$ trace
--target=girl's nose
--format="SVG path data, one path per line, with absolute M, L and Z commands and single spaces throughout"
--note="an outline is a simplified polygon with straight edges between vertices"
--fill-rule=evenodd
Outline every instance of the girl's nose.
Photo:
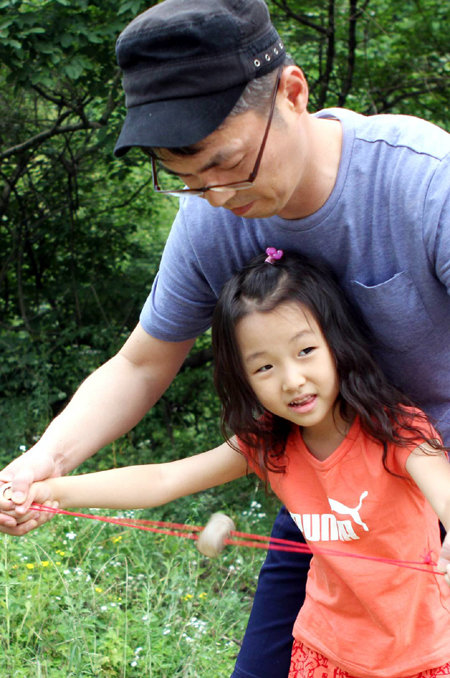
M 284 391 L 293 391 L 297 389 L 305 384 L 306 380 L 300 369 L 291 367 L 285 370 L 282 387 Z

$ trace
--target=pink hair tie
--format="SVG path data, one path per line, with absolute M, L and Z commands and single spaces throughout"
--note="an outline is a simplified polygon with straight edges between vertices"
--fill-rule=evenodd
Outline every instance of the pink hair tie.
M 281 249 L 277 250 L 277 249 L 273 247 L 270 247 L 266 248 L 265 253 L 268 255 L 264 262 L 267 263 L 274 264 L 274 263 L 282 258 L 284 253 Z

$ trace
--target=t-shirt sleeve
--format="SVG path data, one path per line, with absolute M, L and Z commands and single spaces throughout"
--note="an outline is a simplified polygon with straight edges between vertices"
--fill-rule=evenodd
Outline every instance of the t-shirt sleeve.
M 212 316 L 216 302 L 224 283 L 262 248 L 258 242 L 258 229 L 224 209 L 211 207 L 208 203 L 200 198 L 187 196 L 180 199 L 180 208 L 170 231 L 162 256 L 158 273 L 155 279 L 149 296 L 141 312 L 140 321 L 143 329 L 156 338 L 167 341 L 181 341 L 199 336 L 210 327 Z
M 261 479 L 265 480 L 265 475 L 262 470 L 255 457 L 255 449 L 244 443 L 245 442 L 236 435 L 236 440 L 240 449 L 246 460 L 248 464 L 248 468 L 250 473 L 255 473 Z
M 158 273 L 153 283 L 151 291 L 141 312 L 140 322 L 144 330 L 156 338 L 167 341 L 181 341 L 198 336 L 209 328 L 216 299 L 215 295 L 204 276 L 190 241 L 188 230 L 185 223 L 183 211 L 180 209 L 176 217 L 164 249 Z
M 430 422 L 424 415 L 422 411 L 414 408 L 408 408 L 412 418 L 405 419 L 406 424 L 411 424 L 418 430 L 419 435 L 412 431 L 403 430 L 403 434 L 409 441 L 403 446 L 397 446 L 390 444 L 388 448 L 387 459 L 386 458 L 388 469 L 403 476 L 407 475 L 406 466 L 407 459 L 413 451 L 427 439 L 436 439 L 441 441 L 441 438 Z
M 423 208 L 424 241 L 429 258 L 437 277 L 445 286 L 450 296 L 450 152 L 440 162 L 431 178 L 427 191 Z

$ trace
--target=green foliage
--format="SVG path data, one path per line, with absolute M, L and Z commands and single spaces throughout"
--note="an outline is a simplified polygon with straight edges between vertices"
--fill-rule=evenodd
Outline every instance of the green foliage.
M 329 0 L 323 3 L 312 0 L 271 0 L 272 14 L 291 55 L 304 70 L 309 82 L 312 109 L 334 106 L 345 106 L 364 113 L 401 113 L 421 116 L 445 127 L 448 119 L 449 85 L 448 6 L 438 0 L 402 0 L 395 2 L 388 0 Z
M 228 547 L 219 559 L 212 561 L 200 556 L 191 541 L 62 516 L 58 516 L 37 532 L 22 539 L 3 537 L 0 576 L 2 591 L 2 624 L 0 635 L 3 674 L 17 678 L 54 678 L 104 675 L 113 678 L 152 676 L 163 678 L 209 676 L 224 678 L 230 675 L 247 620 L 258 571 L 265 554 L 260 550 Z M 203 524 L 209 516 L 211 502 L 230 513 L 241 531 L 268 533 L 276 508 L 275 501 L 256 492 L 253 481 L 244 479 L 225 488 L 199 495 L 193 512 L 182 502 L 149 512 L 127 512 L 126 517 L 140 517 Z
M 33 1 L 10 0 L 1 3 L 2 16 L 0 24 L 0 58 L 9 68 L 7 82 L 15 87 L 40 85 L 55 89 L 55 74 L 59 85 L 68 89 L 81 85 L 92 91 L 97 90 L 99 95 L 109 95 L 109 82 L 115 67 L 112 57 L 114 40 L 126 22 L 148 5 L 138 0 L 114 3 L 110 2 L 90 3 L 86 0 L 39 0 Z
M 0 411 L 6 423 L 0 443 L 0 454 L 13 456 L 16 445 L 30 441 L 65 403 L 83 377 L 116 351 L 134 325 L 155 273 L 174 209 L 171 203 L 153 204 L 149 188 L 149 169 L 143 158 L 132 157 L 124 162 L 115 160 L 112 151 L 122 118 L 122 94 L 113 50 L 114 41 L 124 24 L 146 6 L 141 2 L 105 3 L 95 6 L 83 0 L 68 3 L 51 1 L 43 2 L 4 2 L 0 22 L 0 57 L 2 61 L 0 134 L 5 142 L 0 153 L 0 172 L 5 187 L 0 196 L 0 346 L 3 358 L 0 374 Z

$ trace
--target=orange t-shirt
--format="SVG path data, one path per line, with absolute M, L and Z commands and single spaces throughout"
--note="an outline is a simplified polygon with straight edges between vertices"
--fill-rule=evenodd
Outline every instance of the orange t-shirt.
M 417 444 L 402 448 L 391 446 L 388 453 L 388 468 L 407 477 L 399 478 L 386 471 L 382 463 L 382 447 L 362 433 L 357 417 L 344 441 L 325 461 L 319 461 L 307 450 L 298 427 L 290 437 L 285 452 L 286 470 L 284 474 L 269 472 L 269 482 L 288 510 L 313 551 L 306 589 L 306 598 L 294 625 L 293 636 L 327 657 L 348 672 L 362 678 L 399 678 L 442 665 L 450 660 L 450 591 L 442 576 L 362 558 L 340 557 L 340 553 L 417 562 L 421 564 L 428 553 L 437 561 L 441 543 L 437 517 L 424 496 L 405 470 L 406 459 Z M 258 473 L 249 450 L 242 446 L 252 468 Z

